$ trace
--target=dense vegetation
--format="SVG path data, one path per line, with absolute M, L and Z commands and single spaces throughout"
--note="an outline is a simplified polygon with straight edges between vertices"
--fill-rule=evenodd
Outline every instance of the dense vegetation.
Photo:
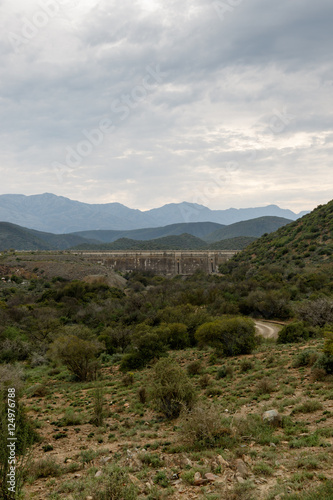
M 232 379 L 236 368 L 240 385 L 234 388 L 236 394 L 253 379 L 242 380 L 257 364 L 262 343 L 255 334 L 254 319 L 270 319 L 286 323 L 279 333 L 277 348 L 282 350 L 309 341 L 312 347 L 295 353 L 292 368 L 296 370 L 309 370 L 314 381 L 329 384 L 333 369 L 333 349 L 332 210 L 332 202 L 273 234 L 262 238 L 221 267 L 221 274 L 209 276 L 199 271 L 192 276 L 168 278 L 137 272 L 127 273 L 124 288 L 109 286 L 102 278 L 90 281 L 67 280 L 60 274 L 52 279 L 44 272 L 37 277 L 24 276 L 24 254 L 12 254 L 16 267 L 8 267 L 8 254 L 1 257 L 0 266 L 6 277 L 0 288 L 0 387 L 3 391 L 12 384 L 20 388 L 20 398 L 24 391 L 22 369 L 28 371 L 30 379 L 40 382 L 39 377 L 55 377 L 56 383 L 76 384 L 94 389 L 95 410 L 88 424 L 103 427 L 103 396 L 97 384 L 107 369 L 110 376 L 121 377 L 121 386 L 132 387 L 136 374 L 145 373 L 146 380 L 133 396 L 137 398 L 136 415 L 145 415 L 146 407 L 167 419 L 179 419 L 186 439 L 194 449 L 216 448 L 234 450 L 234 459 L 242 455 L 237 447 L 249 436 L 263 446 L 279 443 L 281 439 L 255 414 L 238 423 L 235 430 L 233 421 L 222 421 L 213 406 L 207 406 L 207 399 L 221 396 L 223 387 Z M 258 369 L 254 399 L 246 400 L 248 405 L 263 400 L 276 390 L 276 380 L 272 378 L 272 366 L 276 367 L 275 378 L 281 373 L 290 378 L 283 366 L 266 352 L 264 360 L 267 377 Z M 284 418 L 282 429 L 291 447 L 320 446 L 324 434 L 304 435 L 304 425 Z M 132 488 L 125 494 L 122 486 L 128 477 L 113 464 L 109 471 L 112 482 L 105 486 L 105 495 L 97 498 L 132 498 L 134 494 Z M 80 417 L 71 413 L 71 408 L 56 421 L 57 432 L 53 439 L 65 439 L 68 435 L 60 428 L 74 425 L 79 428 Z M 293 407 L 293 414 L 314 412 L 322 409 L 322 403 L 310 400 Z M 25 397 L 38 397 L 40 401 L 48 395 L 44 385 L 38 384 L 27 389 Z M 46 477 L 59 474 L 50 463 L 43 464 L 47 471 L 33 470 L 34 477 Z M 162 464 L 152 457 L 145 456 L 141 461 L 149 467 Z M 2 466 L 6 458 L 4 454 L 0 456 L 0 486 L 6 471 Z M 0 427 L 4 428 L 4 404 L 0 408 Z M 28 418 L 22 416 L 23 430 L 32 425 Z M 260 473 L 269 475 L 270 471 L 258 462 Z M 158 480 L 168 485 L 169 478 L 160 475 Z M 299 431 L 303 441 L 289 437 Z M 237 394 L 228 403 L 236 407 Z M 120 487 L 118 497 L 110 489 Z M 186 372 L 182 367 L 186 358 Z M 331 416 L 325 413 L 324 420 Z
M 117 230 L 104 230 L 84 231 L 76 233 L 62 234 L 55 234 L 38 231 L 5 222 L 0 222 L 0 251 L 11 249 L 20 250 L 62 250 L 72 248 L 100 250 L 173 250 L 180 249 L 188 250 L 225 249 L 237 250 L 242 249 L 252 241 L 266 232 L 271 232 L 288 223 L 288 219 L 268 216 L 233 224 L 226 226 L 210 222 L 186 223 L 174 224 L 162 227 L 123 231 Z
M 265 235 L 251 245 L 243 252 L 237 256 L 235 261 L 239 264 L 249 263 L 259 266 L 276 263 L 283 266 L 302 268 L 306 265 L 323 265 L 332 263 L 333 247 L 333 200 L 325 205 L 320 205 L 310 213 L 292 223 L 285 226 L 273 233 Z

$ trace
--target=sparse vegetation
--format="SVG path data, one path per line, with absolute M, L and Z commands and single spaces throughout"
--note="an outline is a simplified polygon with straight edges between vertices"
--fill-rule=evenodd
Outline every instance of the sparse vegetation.
M 97 498 L 149 498 L 172 499 L 181 493 L 184 497 L 271 500 L 279 496 L 289 498 L 330 498 L 332 486 L 329 480 L 333 463 L 332 444 L 333 413 L 332 408 L 332 254 L 326 253 L 331 245 L 330 226 L 331 204 L 311 215 L 312 225 L 304 218 L 252 244 L 252 248 L 222 266 L 222 274 L 164 277 L 148 272 L 129 273 L 122 277 L 122 289 L 110 286 L 103 279 L 85 283 L 86 263 L 78 268 L 81 257 L 68 254 L 5 254 L 0 261 L 3 274 L 9 278 L 0 289 L 0 387 L 3 395 L 14 385 L 18 393 L 17 429 L 19 457 L 30 456 L 21 469 L 20 482 L 29 498 L 39 495 L 51 500 Z M 257 339 L 254 318 L 273 318 L 277 323 L 267 323 L 275 332 L 280 328 L 279 339 Z M 1 415 L 0 483 L 3 490 L 5 469 L 6 409 L 3 396 Z M 279 413 L 276 427 L 263 420 L 263 413 L 273 409 Z M 34 436 L 35 446 L 30 447 L 26 436 Z

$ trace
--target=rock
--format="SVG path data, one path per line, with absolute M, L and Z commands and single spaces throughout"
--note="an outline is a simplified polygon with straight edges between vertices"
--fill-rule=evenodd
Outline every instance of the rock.
M 219 477 L 211 473 L 206 473 L 204 477 L 209 481 L 211 482 L 215 482 L 218 478 Z
M 277 410 L 273 409 L 274 410 L 269 410 L 265 412 L 264 413 L 262 417 L 263 421 L 268 423 L 274 426 L 276 426 L 280 425 L 282 420 L 281 416 Z
M 223 460 L 223 457 L 221 455 L 219 455 L 216 457 L 216 461 L 222 466 L 226 468 L 231 466 L 229 464 L 224 458 Z
M 248 469 L 246 465 L 242 459 L 237 459 L 236 461 L 236 465 L 237 473 L 241 475 L 243 478 L 248 476 L 249 474 L 249 473 Z
M 188 457 L 184 456 L 183 456 L 181 460 L 181 464 L 184 468 L 185 467 L 187 466 L 192 467 L 192 463 L 190 459 Z
M 194 485 L 196 486 L 200 486 L 209 482 L 209 480 L 205 478 L 202 478 L 200 473 L 198 472 L 196 472 L 194 476 Z
M 103 457 L 100 459 L 100 463 L 104 465 L 105 464 L 113 458 L 111 457 Z
M 132 474 L 128 474 L 130 475 L 128 476 L 133 485 L 136 486 L 139 490 L 141 493 L 144 489 L 144 486 L 142 482 L 141 484 L 141 481 L 133 475 Z
M 245 482 L 244 478 L 238 473 L 236 473 L 236 479 L 239 484 L 244 484 Z
M 100 470 L 96 472 L 95 477 L 100 477 L 102 475 L 102 471 Z

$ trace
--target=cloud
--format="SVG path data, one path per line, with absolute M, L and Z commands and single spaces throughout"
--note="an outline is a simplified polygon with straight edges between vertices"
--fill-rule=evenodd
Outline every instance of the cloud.
M 307 209 L 329 200 L 333 186 L 330 173 L 333 75 L 331 57 L 333 45 L 330 22 L 333 6 L 330 1 L 284 0 L 274 4 L 262 0 L 174 1 L 46 0 L 42 2 L 5 0 L 0 3 L 1 32 L 0 51 L 2 72 L 0 80 L 0 132 L 2 193 L 34 194 L 47 191 L 88 202 L 119 201 L 133 207 L 144 209 L 171 202 L 202 200 L 203 204 L 213 208 L 241 207 L 276 203 L 292 209 Z

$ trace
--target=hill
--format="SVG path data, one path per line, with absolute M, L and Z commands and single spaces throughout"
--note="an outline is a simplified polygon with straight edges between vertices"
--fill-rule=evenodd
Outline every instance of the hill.
M 185 234 L 162 237 L 152 240 L 142 241 L 125 238 L 121 238 L 112 243 L 93 245 L 84 244 L 76 247 L 74 249 L 83 250 L 205 250 L 207 247 L 204 241 L 194 236 L 184 233 Z
M 207 247 L 212 250 L 242 250 L 248 246 L 250 244 L 258 238 L 253 237 L 242 236 L 238 237 L 222 240 L 212 243 L 208 244 Z
M 74 234 L 85 238 L 97 240 L 106 243 L 111 243 L 120 238 L 127 238 L 133 240 L 140 240 L 144 241 L 174 235 L 180 235 L 186 233 L 195 236 L 199 238 L 203 238 L 215 231 L 224 227 L 223 225 L 206 221 L 205 222 L 185 223 L 172 224 L 163 227 L 151 228 L 145 228 L 125 231 L 99 230 L 85 231 L 73 233 Z
M 26 228 L 13 224 L 5 222 L 0 222 L 0 251 L 7 250 L 11 248 L 18 250 L 64 250 L 76 245 L 82 244 L 97 243 L 97 241 L 85 239 L 79 236 L 70 234 L 57 235 L 50 233 L 42 232 Z
M 266 232 L 272 231 L 277 227 L 287 223 L 287 219 L 272 217 L 264 217 L 227 226 L 211 222 L 187 223 L 174 224 L 163 227 L 138 229 L 129 231 L 95 230 L 64 234 L 56 234 L 39 231 L 4 222 L 0 223 L 0 251 L 11 248 L 18 250 L 64 250 L 72 248 L 98 250 L 127 250 L 134 249 L 138 250 L 181 249 L 197 250 L 202 249 L 242 249 L 257 237 Z M 225 243 L 221 243 L 222 240 L 229 240 Z M 248 238 L 242 240 L 237 238 Z
M 245 263 L 251 263 L 261 266 L 268 264 L 277 263 L 281 265 L 286 265 L 295 264 L 301 267 L 308 265 L 317 265 L 325 263 L 332 263 L 333 245 L 333 200 L 326 204 L 319 206 L 314 210 L 300 219 L 285 226 L 270 234 L 263 236 L 250 245 L 243 251 L 233 258 L 234 261 Z
M 257 238 L 266 233 L 270 233 L 291 222 L 292 220 L 279 217 L 266 216 L 236 223 L 219 228 L 203 238 L 208 242 L 214 242 L 226 239 L 235 238 L 241 236 L 253 237 Z
M 6 250 L 11 248 L 21 250 L 27 249 L 32 250 L 48 250 L 51 248 L 49 244 L 41 239 L 37 235 L 30 233 L 28 229 L 9 223 L 5 222 L 0 222 L 0 251 Z
M 195 222 L 212 222 L 220 224 L 230 224 L 264 216 L 284 217 L 293 220 L 297 219 L 302 214 L 296 214 L 289 210 L 281 209 L 274 205 L 262 207 L 239 209 L 213 210 L 198 204 L 185 202 L 168 204 L 151 210 L 143 211 L 129 208 L 119 203 L 91 204 L 75 201 L 48 193 L 38 195 L 28 196 L 12 194 L 0 195 L 0 220 L 41 231 L 50 232 L 59 234 L 85 231 L 89 231 L 93 228 L 104 230 L 127 230 L 158 227 L 173 224 Z

